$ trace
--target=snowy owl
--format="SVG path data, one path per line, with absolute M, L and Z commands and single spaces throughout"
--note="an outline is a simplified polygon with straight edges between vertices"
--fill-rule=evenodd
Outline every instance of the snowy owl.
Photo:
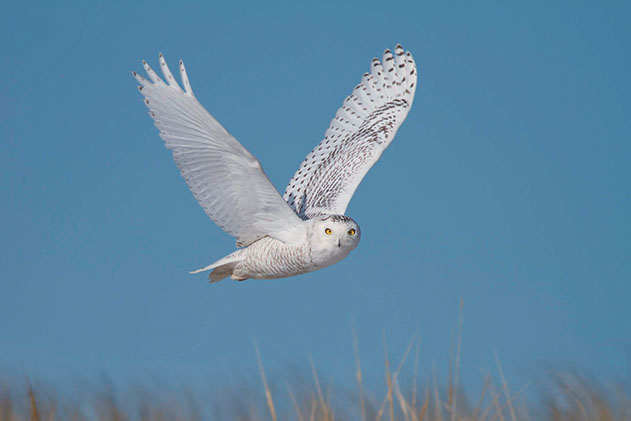
M 165 82 L 143 61 L 148 80 L 133 71 L 141 93 L 162 139 L 172 152 L 176 164 L 194 196 L 211 219 L 221 228 L 236 239 L 237 250 L 217 261 L 192 273 L 212 270 L 209 276 L 212 283 L 229 276 L 234 280 L 282 278 L 306 273 L 332 265 L 345 258 L 360 242 L 360 229 L 358 224 L 344 213 L 353 194 L 365 175 L 391 143 L 412 105 L 417 81 L 417 71 L 412 55 L 398 44 L 393 52 L 386 50 L 381 61 L 373 59 L 370 68 L 336 113 L 323 139 L 307 156 L 291 179 L 282 197 L 265 174 L 258 160 L 214 119 L 194 96 L 183 62 L 178 62 L 183 91 L 169 69 L 161 53 L 158 59 Z

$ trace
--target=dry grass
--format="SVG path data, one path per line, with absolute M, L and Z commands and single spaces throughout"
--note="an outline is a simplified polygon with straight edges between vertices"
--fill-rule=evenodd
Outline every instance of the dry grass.
M 456 386 L 455 375 L 444 389 L 437 387 L 435 377 L 431 385 L 420 390 L 417 397 L 416 379 L 407 391 L 402 391 L 398 380 L 405 356 L 396 369 L 385 373 L 386 391 L 382 399 L 374 400 L 364 395 L 366 388 L 362 380 L 359 357 L 357 363 L 358 393 L 350 394 L 346 391 L 323 391 L 317 371 L 312 363 L 312 387 L 302 382 L 293 386 L 287 381 L 285 391 L 269 386 L 261 363 L 261 382 L 259 386 L 237 385 L 222 392 L 205 395 L 182 392 L 149 392 L 150 388 L 129 391 L 124 394 L 116 394 L 111 386 L 88 387 L 77 393 L 69 393 L 70 397 L 58 398 L 49 386 L 31 385 L 27 378 L 19 386 L 6 384 L 0 385 L 0 421 L 89 420 L 115 421 L 144 420 L 275 420 L 324 421 L 346 420 L 455 421 L 576 420 L 613 421 L 631 420 L 631 394 L 620 388 L 606 393 L 604 388 L 576 372 L 555 373 L 551 375 L 539 402 L 528 406 L 522 396 L 523 388 L 511 393 L 501 373 L 497 383 L 489 374 L 484 378 L 480 395 L 471 402 Z M 412 346 L 418 350 L 418 341 L 414 340 Z M 391 361 L 386 360 L 385 367 L 390 367 Z M 416 361 L 412 367 L 419 367 Z
M 231 385 L 222 391 L 214 390 L 207 394 L 194 393 L 184 390 L 172 391 L 154 390 L 149 387 L 132 389 L 118 395 L 107 381 L 99 387 L 82 385 L 74 392 L 66 392 L 64 397 L 56 397 L 54 388 L 32 383 L 27 377 L 18 382 L 0 381 L 0 421 L 97 420 L 102 421 L 165 420 L 273 420 L 324 421 L 348 420 L 411 421 L 458 421 L 575 420 L 614 421 L 631 420 L 631 395 L 628 387 L 604 387 L 576 371 L 556 372 L 549 374 L 547 384 L 536 387 L 542 397 L 536 402 L 527 402 L 523 392 L 527 384 L 515 391 L 509 390 L 499 357 L 495 355 L 499 382 L 488 373 L 482 380 L 480 395 L 471 400 L 461 389 L 459 379 L 463 321 L 461 304 L 458 337 L 452 353 L 448 378 L 444 388 L 440 388 L 434 372 L 429 386 L 417 388 L 420 342 L 417 336 L 413 337 L 396 368 L 388 355 L 387 345 L 384 338 L 384 381 L 386 390 L 381 399 L 369 398 L 363 379 L 357 336 L 353 326 L 357 391 L 323 389 L 315 364 L 310 358 L 311 380 L 302 378 L 283 381 L 285 388 L 270 387 L 258 347 L 254 344 L 260 371 L 260 383 Z M 403 391 L 399 380 L 403 372 L 413 383 Z M 407 363 L 413 349 L 414 363 Z
M 110 386 L 89 387 L 79 393 L 69 393 L 70 397 L 58 398 L 50 387 L 30 384 L 29 380 L 0 386 L 0 421 L 47 420 L 166 420 L 274 420 L 323 421 L 346 420 L 455 421 L 576 420 L 601 420 L 606 421 L 631 420 L 631 396 L 627 389 L 615 388 L 611 391 L 575 372 L 556 373 L 552 374 L 539 402 L 528 406 L 522 396 L 523 389 L 511 392 L 501 374 L 499 382 L 494 381 L 490 375 L 484 377 L 480 395 L 469 404 L 470 400 L 456 388 L 455 379 L 449 379 L 446 389 L 438 388 L 436 379 L 417 394 L 416 380 L 410 390 L 402 391 L 398 381 L 400 369 L 389 371 L 390 361 L 386 361 L 386 394 L 378 401 L 366 397 L 358 358 L 358 393 L 352 396 L 346 391 L 323 391 L 317 371 L 312 364 L 313 387 L 302 383 L 293 386 L 287 381 L 285 392 L 269 387 L 261 364 L 262 386 L 241 385 L 207 396 L 179 391 L 150 393 L 150 387 L 117 395 Z

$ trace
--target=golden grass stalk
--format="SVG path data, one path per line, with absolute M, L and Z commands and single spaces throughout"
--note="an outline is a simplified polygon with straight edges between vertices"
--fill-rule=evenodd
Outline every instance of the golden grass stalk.
M 352 321 L 352 329 L 354 352 L 356 364 L 356 379 L 358 386 L 359 391 L 360 413 L 361 417 L 361 421 L 366 421 L 366 413 L 364 395 L 362 374 L 359 353 L 359 349 L 356 329 L 354 319 Z
M 273 421 L 277 421 L 277 417 L 271 392 L 268 386 L 263 365 L 258 346 L 258 345 L 255 339 L 254 345 L 259 367 L 260 373 L 264 387 L 266 398 L 267 404 Z
M 300 409 L 295 397 L 289 384 L 288 382 L 286 385 L 288 393 L 292 402 L 292 404 L 296 413 L 298 421 L 304 421 L 301 410 Z
M 310 354 L 309 358 L 312 372 L 321 410 L 323 415 L 323 421 L 332 421 L 333 417 L 332 413 L 324 398 L 320 384 L 319 379 L 315 365 Z
M 453 397 L 451 401 L 451 421 L 456 421 L 457 411 L 457 403 L 459 382 L 459 378 L 460 360 L 462 340 L 463 324 L 463 319 L 464 301 L 461 297 L 460 303 L 458 335 L 457 344 L 454 367 L 453 384 Z
M 385 336 L 385 332 L 383 332 L 384 351 L 385 369 L 386 373 L 387 389 L 387 398 L 389 406 L 390 421 L 394 421 L 394 412 L 393 397 L 392 382 L 390 370 L 390 365 L 388 356 L 387 345 Z
M 500 360 L 496 350 L 494 353 L 498 370 L 502 384 L 505 396 L 506 396 L 508 406 L 512 421 L 517 421 L 516 418 L 514 409 L 512 403 L 511 395 L 510 395 L 507 383 L 505 378 Z
M 27 392 L 29 397 L 30 409 L 30 421 L 40 421 L 40 417 L 36 397 L 31 384 L 27 376 L 26 378 L 27 388 Z

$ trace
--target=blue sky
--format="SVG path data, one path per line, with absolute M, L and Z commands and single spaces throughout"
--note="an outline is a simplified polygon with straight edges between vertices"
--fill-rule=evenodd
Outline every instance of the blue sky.
M 269 372 L 281 373 L 289 363 L 308 369 L 308 356 L 338 384 L 353 384 L 353 353 L 350 320 L 354 317 L 368 383 L 382 383 L 383 331 L 392 357 L 398 359 L 415 332 L 421 336 L 421 368 L 426 375 L 434 363 L 443 372 L 457 332 L 458 301 L 464 299 L 463 373 L 465 384 L 479 384 L 482 369 L 494 369 L 494 350 L 500 355 L 508 382 L 517 387 L 535 379 L 545 367 L 577 364 L 606 377 L 630 375 L 631 321 L 627 310 L 631 297 L 630 49 L 629 4 L 621 2 L 526 2 L 522 4 L 421 2 L 290 3 L 198 2 L 186 5 L 163 3 L 94 2 L 29 5 L 15 1 L 0 5 L 0 188 L 1 198 L 0 371 L 62 381 L 108 374 L 122 383 L 158 375 L 180 382 L 196 382 L 218 373 L 242 372 L 256 377 L 255 337 Z M 147 115 L 130 72 L 141 69 L 141 58 L 155 65 L 161 50 L 172 65 L 184 58 L 197 97 L 206 108 L 261 161 L 272 182 L 281 191 L 306 154 L 319 142 L 335 111 L 369 67 L 370 59 L 399 42 L 414 54 L 421 78 L 414 106 L 393 144 L 364 180 L 346 212 L 362 226 L 362 243 L 347 259 L 331 268 L 285 280 L 207 283 L 205 275 L 192 276 L 187 273 L 231 252 L 235 243 L 206 217 L 191 195 Z

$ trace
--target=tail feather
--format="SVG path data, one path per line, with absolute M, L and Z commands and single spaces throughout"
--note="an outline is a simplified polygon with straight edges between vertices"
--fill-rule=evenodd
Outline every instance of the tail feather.
M 205 267 L 189 272 L 190 274 L 194 274 L 210 270 L 213 270 L 209 276 L 211 283 L 217 282 L 231 275 L 236 265 L 244 259 L 243 254 L 243 249 L 239 249 L 219 260 Z
M 230 263 L 217 267 L 209 274 L 209 278 L 211 283 L 219 282 L 221 280 L 231 275 L 232 275 L 236 263 Z
M 216 264 L 217 262 L 214 263 L 209 265 L 205 267 L 191 271 L 190 270 L 189 274 L 195 274 L 209 270 L 213 269 L 217 266 Z

